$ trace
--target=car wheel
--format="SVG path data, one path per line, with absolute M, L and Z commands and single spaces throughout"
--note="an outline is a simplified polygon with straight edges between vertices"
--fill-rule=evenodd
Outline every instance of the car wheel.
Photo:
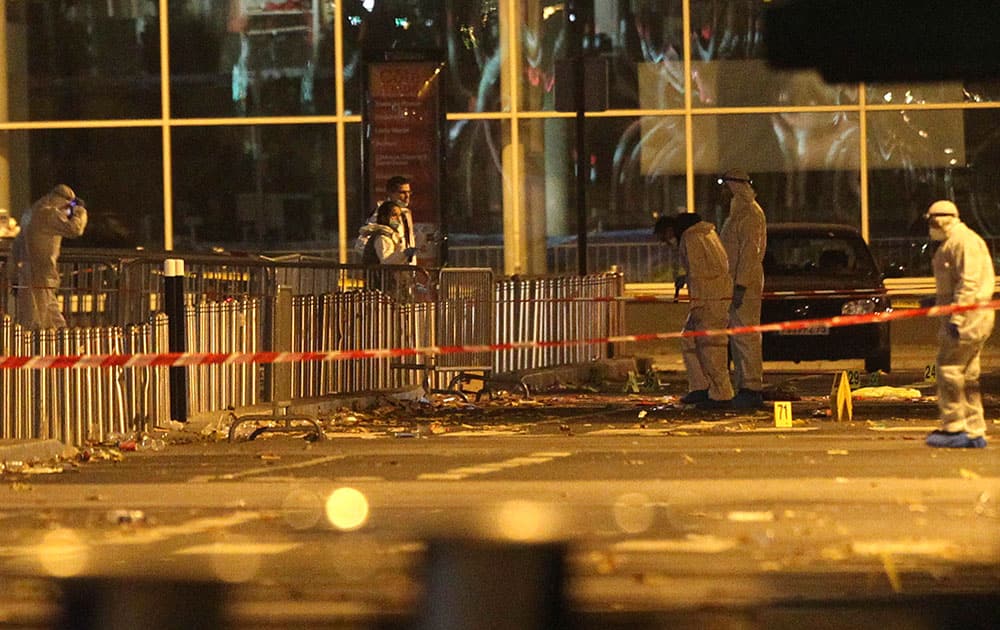
M 865 357 L 865 371 L 870 373 L 880 371 L 888 373 L 891 372 L 891 352 L 887 350 L 870 357 Z

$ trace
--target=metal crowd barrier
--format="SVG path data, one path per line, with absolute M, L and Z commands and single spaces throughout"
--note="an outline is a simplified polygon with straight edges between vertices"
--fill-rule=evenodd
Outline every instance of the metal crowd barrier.
M 115 367 L 39 370 L 0 370 L 0 387 L 4 393 L 0 411 L 0 437 L 19 439 L 56 439 L 71 444 L 81 444 L 88 440 L 101 441 L 114 432 L 124 434 L 141 431 L 168 419 L 169 394 L 166 388 L 166 367 L 125 368 Z M 149 324 L 124 327 L 89 327 L 39 331 L 26 331 L 5 314 L 0 322 L 0 354 L 27 356 L 92 354 L 121 354 L 166 351 L 166 318 L 162 314 Z
M 271 351 L 312 351 L 482 345 L 509 342 L 537 342 L 606 337 L 623 333 L 623 303 L 612 299 L 623 295 L 622 274 L 600 274 L 578 278 L 517 278 L 495 281 L 490 268 L 423 269 L 404 265 L 371 269 L 303 256 L 281 258 L 185 256 L 184 281 L 186 352 L 221 353 Z M 222 411 L 261 403 L 424 384 L 429 390 L 452 388 L 456 379 L 472 373 L 486 380 L 491 374 L 593 359 L 615 351 L 605 346 L 546 346 L 499 352 L 427 353 L 413 357 L 285 364 L 220 364 L 185 367 L 187 414 Z M 60 267 L 64 282 L 59 291 L 70 328 L 57 331 L 29 332 L 13 324 L 6 310 L 14 305 L 2 280 L 0 355 L 105 354 L 168 353 L 169 323 L 164 313 L 164 254 L 112 253 L 102 259 L 97 254 L 65 252 Z M 170 367 L 89 369 L 0 370 L 3 399 L 0 408 L 0 438 L 57 438 L 73 444 L 162 425 L 171 418 Z
M 262 299 L 245 297 L 220 301 L 203 301 L 185 308 L 188 350 L 211 353 L 256 352 L 261 349 L 261 340 L 265 337 L 262 325 Z M 255 404 L 262 399 L 261 366 L 252 364 L 213 364 L 188 367 L 188 410 L 193 413 L 230 409 Z
M 596 339 L 624 335 L 624 304 L 619 298 L 624 294 L 624 277 L 620 272 L 572 277 L 540 278 L 510 278 L 498 282 L 496 286 L 496 341 L 525 344 L 529 347 L 496 352 L 493 361 L 495 371 L 508 372 L 606 358 L 614 354 L 615 349 L 604 344 L 555 345 L 530 345 L 531 342 Z
M 495 319 L 493 271 L 486 268 L 442 268 L 432 275 L 427 287 L 428 301 L 412 301 L 399 304 L 400 330 L 399 347 L 410 348 L 446 346 L 488 345 L 492 343 Z M 442 354 L 420 354 L 400 359 L 392 365 L 393 369 L 420 373 L 424 388 L 431 391 L 454 390 L 459 380 L 474 377 L 486 379 L 493 370 L 490 352 L 463 352 Z

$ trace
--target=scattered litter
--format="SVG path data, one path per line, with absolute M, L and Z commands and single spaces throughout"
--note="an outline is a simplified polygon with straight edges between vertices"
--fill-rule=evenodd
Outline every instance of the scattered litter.
M 852 393 L 852 398 L 877 399 L 893 399 L 908 400 L 921 398 L 922 394 L 918 389 L 906 387 L 879 386 L 875 387 L 865 387 L 854 390 Z
M 24 467 L 20 472 L 23 474 L 32 474 L 36 475 L 43 474 L 56 474 L 64 472 L 64 468 L 60 466 L 36 465 Z
M 895 593 L 902 593 L 902 586 L 896 566 L 891 554 L 887 553 L 882 553 L 881 557 L 886 574 L 892 588 Z
M 633 539 L 615 543 L 612 548 L 618 552 L 647 553 L 668 553 L 677 552 L 700 553 L 722 553 L 735 548 L 738 544 L 735 539 L 727 538 L 720 538 L 710 535 L 699 535 L 691 534 L 682 539 Z
M 860 542 L 852 542 L 851 549 L 853 553 L 860 556 L 882 556 L 885 554 L 904 555 L 934 556 L 948 558 L 956 556 L 959 549 L 957 544 L 949 540 L 915 540 L 905 539 L 892 541 L 883 540 Z
M 751 511 L 732 511 L 727 514 L 727 520 L 738 522 L 770 522 L 774 521 L 774 514 L 770 511 L 757 512 Z
M 982 478 L 979 474 L 973 471 L 963 468 L 959 469 L 960 476 L 964 479 L 973 480 Z
M 140 510 L 129 510 L 122 509 L 110 511 L 107 516 L 109 522 L 120 525 L 135 525 L 145 523 L 146 519 L 145 513 Z

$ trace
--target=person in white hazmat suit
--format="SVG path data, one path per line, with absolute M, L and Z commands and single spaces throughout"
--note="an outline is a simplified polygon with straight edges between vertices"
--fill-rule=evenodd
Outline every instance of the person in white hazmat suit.
M 680 265 L 685 271 L 675 282 L 678 291 L 686 282 L 690 299 L 689 313 L 683 327 L 683 332 L 725 329 L 732 295 L 732 283 L 728 274 L 729 265 L 725 250 L 712 224 L 703 220 L 696 213 L 682 213 L 675 216 L 660 217 L 654 228 L 654 234 L 665 243 L 678 245 Z M 724 334 L 708 336 L 686 336 L 681 338 L 682 355 L 688 378 L 688 392 L 680 401 L 686 404 L 694 404 L 703 408 L 725 408 L 731 405 L 733 390 L 728 371 L 727 338 Z
M 61 328 L 66 326 L 56 294 L 60 281 L 57 265 L 63 238 L 76 238 L 83 234 L 87 224 L 87 211 L 83 203 L 69 186 L 60 183 L 48 193 L 37 200 L 21 217 L 21 229 L 12 247 L 12 264 L 10 268 L 10 279 L 16 293 L 16 323 L 33 330 Z
M 926 439 L 928 446 L 950 448 L 981 448 L 986 446 L 986 427 L 980 389 L 980 354 L 993 329 L 995 314 L 991 308 L 981 308 L 942 316 L 938 333 L 939 347 L 936 363 L 939 412 L 942 428 L 929 434 Z M 959 219 L 958 209 L 952 201 L 942 200 L 932 204 L 926 213 L 930 238 L 941 243 L 933 258 L 933 266 L 936 288 L 935 302 L 937 306 L 974 304 L 991 300 L 995 289 L 995 273 L 991 255 L 983 239 Z
M 726 172 L 718 181 L 731 194 L 730 213 L 720 232 L 720 238 L 726 250 L 733 287 L 733 297 L 730 308 L 728 326 L 732 328 L 760 325 L 761 304 L 764 281 L 763 263 L 766 247 L 766 222 L 764 212 L 759 204 L 749 176 L 745 171 L 733 169 Z M 762 406 L 763 374 L 761 332 L 729 336 L 729 341 L 734 367 L 733 384 L 737 392 L 733 402 L 734 407 L 754 408 Z

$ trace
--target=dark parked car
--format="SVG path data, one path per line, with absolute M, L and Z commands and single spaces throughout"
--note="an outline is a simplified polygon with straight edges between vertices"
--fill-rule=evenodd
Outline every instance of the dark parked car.
M 761 319 L 762 323 L 825 318 L 846 314 L 852 315 L 888 311 L 891 307 L 882 276 L 870 251 L 859 231 L 850 226 L 812 223 L 770 224 L 767 229 L 768 242 L 764 263 L 765 280 Z M 821 326 L 763 334 L 763 360 L 789 361 L 863 359 L 866 371 L 891 371 L 890 324 L 883 323 L 835 327 Z

